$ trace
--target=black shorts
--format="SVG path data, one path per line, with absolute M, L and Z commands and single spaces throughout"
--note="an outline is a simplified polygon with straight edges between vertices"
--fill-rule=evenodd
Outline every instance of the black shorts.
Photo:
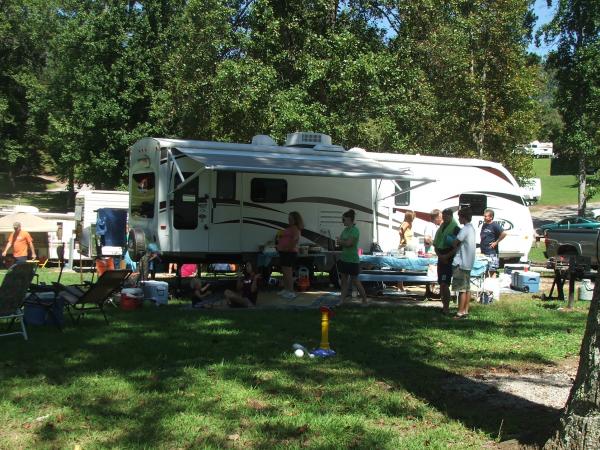
M 359 268 L 359 263 L 355 263 L 340 261 L 338 261 L 337 266 L 338 271 L 340 274 L 344 274 L 352 276 L 358 276 L 360 271 Z
M 297 257 L 297 252 L 279 252 L 279 260 L 280 266 L 285 267 L 294 267 L 296 263 Z
M 445 284 L 449 286 L 451 283 L 453 271 L 452 263 L 441 263 L 438 261 L 437 269 L 438 279 L 438 284 Z

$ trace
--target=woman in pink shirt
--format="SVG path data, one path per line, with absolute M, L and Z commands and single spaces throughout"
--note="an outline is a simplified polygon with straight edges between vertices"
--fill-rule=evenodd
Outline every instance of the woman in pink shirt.
M 291 301 L 296 298 L 293 285 L 293 268 L 296 262 L 299 247 L 298 246 L 302 230 L 304 226 L 303 220 L 301 216 L 298 212 L 294 211 L 289 214 L 288 219 L 289 226 L 283 231 L 277 243 L 277 248 L 283 275 L 284 289 L 279 292 L 279 295 Z

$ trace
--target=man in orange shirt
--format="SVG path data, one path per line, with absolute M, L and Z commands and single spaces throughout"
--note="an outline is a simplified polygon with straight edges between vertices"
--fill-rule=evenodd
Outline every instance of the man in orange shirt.
M 31 256 L 34 260 L 36 256 L 35 250 L 31 236 L 28 232 L 21 229 L 21 224 L 18 222 L 14 222 L 13 227 L 14 231 L 10 235 L 6 246 L 2 254 L 4 258 L 7 254 L 8 251 L 12 245 L 13 251 L 13 256 L 16 260 L 16 264 L 24 263 L 27 261 L 28 251 L 28 246 L 31 250 Z

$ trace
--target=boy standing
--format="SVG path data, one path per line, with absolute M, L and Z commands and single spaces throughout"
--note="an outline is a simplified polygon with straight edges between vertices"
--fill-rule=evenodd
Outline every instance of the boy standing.
M 454 243 L 454 251 L 452 285 L 454 291 L 459 292 L 459 300 L 458 311 L 454 319 L 466 319 L 468 316 L 470 296 L 470 272 L 474 265 L 476 245 L 475 240 L 476 232 L 471 223 L 472 215 L 471 209 L 467 207 L 458 211 L 459 223 L 464 226 L 459 232 Z

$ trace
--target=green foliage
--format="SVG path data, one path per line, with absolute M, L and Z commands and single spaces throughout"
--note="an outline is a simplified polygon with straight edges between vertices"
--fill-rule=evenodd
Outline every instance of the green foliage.
M 56 173 L 72 187 L 75 182 L 110 188 L 124 184 L 127 167 L 127 149 L 136 139 L 147 135 L 247 142 L 255 133 L 269 134 L 281 141 L 287 132 L 309 130 L 331 134 L 336 143 L 379 151 L 488 158 L 504 163 L 518 178 L 530 175 L 529 160 L 513 153 L 515 146 L 531 140 L 536 133 L 536 80 L 539 66 L 528 60 L 525 51 L 531 29 L 531 14 L 527 0 L 462 2 L 437 0 L 416 2 L 303 0 L 284 3 L 271 0 L 152 0 L 133 2 L 54 0 L 49 3 L 36 0 L 14 0 L 2 3 L 9 13 L 0 25 L 0 34 L 19 26 L 19 37 L 30 46 L 9 46 L 5 53 L 25 69 L 11 78 L 24 92 L 13 97 L 0 88 L 0 127 L 23 130 L 23 136 L 3 134 L 3 160 L 15 166 L 24 161 L 32 163 L 50 154 Z M 14 98 L 27 105 L 27 114 L 21 117 L 14 114 Z M 28 14 L 18 14 L 26 4 Z
M 600 124 L 600 48 L 600 5 L 595 0 L 585 0 L 574 2 L 563 0 L 558 0 L 556 13 L 552 21 L 543 28 L 544 37 L 548 41 L 558 41 L 557 49 L 549 54 L 548 65 L 555 71 L 558 85 L 556 101 L 564 120 L 564 131 L 561 147 L 565 154 L 569 154 L 580 161 L 579 175 L 580 183 L 580 211 L 585 210 L 585 200 L 591 195 L 586 190 L 586 167 L 589 161 L 596 160 L 600 152 L 600 135 L 598 131 Z

